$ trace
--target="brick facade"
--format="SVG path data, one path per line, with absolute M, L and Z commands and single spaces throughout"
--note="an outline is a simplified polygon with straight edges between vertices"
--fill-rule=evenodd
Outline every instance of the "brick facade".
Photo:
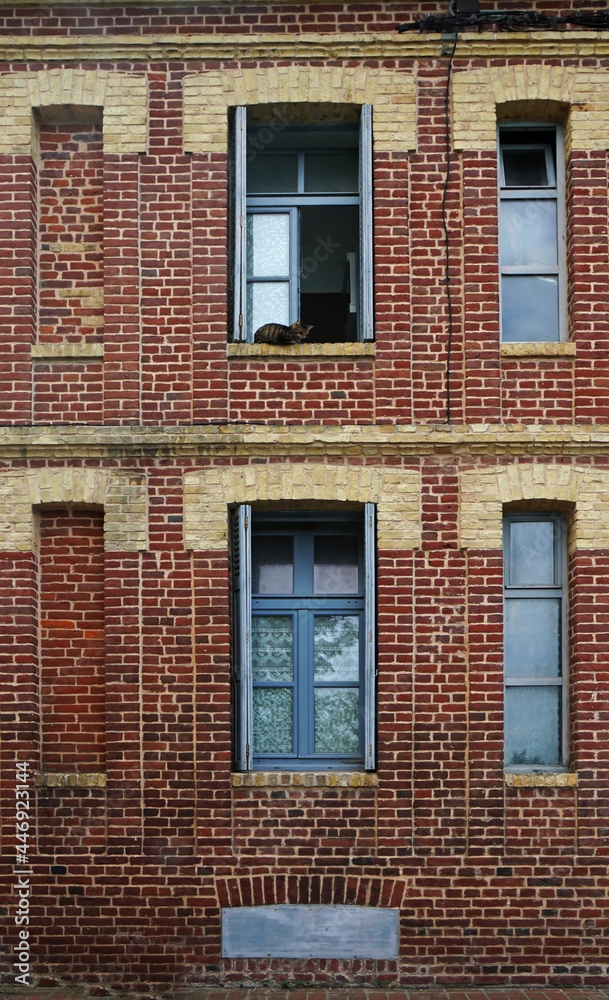
M 30 764 L 31 977 L 129 987 L 294 981 L 380 985 L 606 985 L 608 964 L 609 749 L 607 601 L 609 597 L 609 239 L 608 234 L 609 34 L 589 28 L 462 32 L 453 56 L 440 33 L 395 33 L 396 24 L 430 14 L 429 4 L 358 3 L 110 4 L 0 7 L 0 319 L 0 590 L 0 816 L 3 938 L 0 980 L 14 982 L 16 763 Z M 376 504 L 376 766 L 374 771 L 236 771 L 228 512 L 235 507 L 360 510 Z M 228 343 L 228 109 L 238 105 L 305 109 L 373 105 L 374 342 L 281 345 Z M 568 538 L 568 763 L 555 771 L 503 771 L 503 511 L 548 509 L 564 515 Z M 561 122 L 565 130 L 568 338 L 565 342 L 500 343 L 496 121 L 517 118 Z M 221 909 L 264 905 L 352 906 L 399 909 L 399 958 L 222 958 Z

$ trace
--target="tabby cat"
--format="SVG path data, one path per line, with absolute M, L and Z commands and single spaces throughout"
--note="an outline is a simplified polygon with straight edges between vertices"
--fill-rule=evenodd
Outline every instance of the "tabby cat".
M 299 320 L 288 326 L 277 323 L 269 323 L 262 326 L 254 333 L 254 343 L 263 343 L 275 345 L 288 345 L 300 343 L 305 340 L 313 326 L 304 324 Z

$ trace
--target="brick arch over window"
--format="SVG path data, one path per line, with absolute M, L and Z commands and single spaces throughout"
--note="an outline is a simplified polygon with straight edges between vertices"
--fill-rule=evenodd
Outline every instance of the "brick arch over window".
M 573 505 L 574 513 L 570 534 L 570 549 L 592 549 L 609 547 L 609 471 L 574 466 L 530 464 L 479 470 L 469 470 L 460 476 L 460 544 L 462 548 L 501 550 L 503 544 L 502 519 L 504 506 L 508 504 L 539 503 L 540 508 L 550 501 Z
M 220 907 L 291 904 L 312 905 L 320 904 L 333 905 L 358 905 L 372 907 L 400 908 L 406 893 L 407 886 L 405 881 L 389 878 L 377 878 L 361 876 L 305 875 L 270 875 L 246 876 L 218 879 L 216 885 Z
M 106 153 L 123 154 L 145 152 L 147 147 L 147 81 L 145 76 L 111 72 L 107 70 L 62 67 L 32 72 L 12 74 L 0 77 L 0 155 L 29 154 L 32 150 L 32 113 L 34 108 L 61 107 L 103 107 L 104 149 Z
M 35 544 L 34 512 L 36 508 L 52 505 L 75 504 L 104 508 L 104 547 L 106 551 L 134 551 L 145 550 L 147 546 L 147 501 L 146 480 L 143 474 L 90 469 L 46 469 L 42 468 L 18 472 L 11 471 L 0 474 L 0 521 L 5 529 L 0 535 L 0 549 L 6 551 L 33 551 Z
M 539 64 L 497 67 L 491 66 L 455 73 L 452 83 L 453 139 L 455 149 L 478 151 L 496 151 L 497 107 L 509 103 L 523 103 L 529 106 L 532 118 L 539 114 L 539 102 L 549 102 L 570 107 L 567 134 L 567 148 L 587 150 L 603 150 L 609 148 L 609 117 L 606 111 L 609 100 L 609 82 L 606 74 L 595 70 Z
M 191 471 L 184 476 L 184 523 L 186 548 L 196 550 L 226 550 L 228 542 L 227 505 L 260 501 L 346 501 L 378 504 L 377 521 L 377 541 L 379 549 L 419 548 L 420 542 L 420 520 L 419 507 L 420 477 L 418 471 L 311 463 L 302 463 L 298 465 L 273 464 Z
M 416 92 L 413 74 L 358 66 L 340 66 L 324 67 L 304 65 L 209 71 L 184 79 L 184 148 L 186 152 L 203 153 L 225 153 L 227 148 L 227 108 L 240 105 L 299 103 L 372 104 L 374 111 L 374 146 L 377 151 L 407 152 L 416 148 Z

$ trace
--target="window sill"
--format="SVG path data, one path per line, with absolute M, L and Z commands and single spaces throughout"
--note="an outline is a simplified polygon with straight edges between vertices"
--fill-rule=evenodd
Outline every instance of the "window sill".
M 569 342 L 518 342 L 516 343 L 505 343 L 501 344 L 501 357 L 574 357 L 576 354 L 576 347 L 575 343 Z
M 231 774 L 231 786 L 237 787 L 378 787 L 378 776 L 371 772 L 316 772 L 274 771 L 270 772 L 254 771 L 235 773 Z
M 509 772 L 504 772 L 504 778 L 506 787 L 520 788 L 541 787 L 578 787 L 578 774 L 570 772 L 525 772 L 521 773 Z
M 82 773 L 72 772 L 68 773 L 62 772 L 56 772 L 38 771 L 35 776 L 35 787 L 81 788 L 106 787 L 106 774 L 103 772 L 94 772 Z
M 373 358 L 375 354 L 375 347 L 373 343 L 350 342 L 344 343 L 306 344 L 282 345 L 232 343 L 227 345 L 228 360 L 235 358 L 301 358 L 305 359 L 334 357 L 343 358 Z
M 51 344 L 40 344 L 32 345 L 31 352 L 32 362 L 42 362 L 103 360 L 104 352 L 104 345 L 100 343 L 55 343 Z

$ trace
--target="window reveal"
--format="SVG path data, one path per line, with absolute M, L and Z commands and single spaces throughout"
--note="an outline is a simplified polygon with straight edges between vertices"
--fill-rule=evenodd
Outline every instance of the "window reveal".
M 365 515 L 253 514 L 247 504 L 235 511 L 233 522 L 233 566 L 235 597 L 235 673 L 238 721 L 236 758 L 239 769 L 342 769 L 374 766 L 374 505 L 366 505 Z
M 506 517 L 504 527 L 504 652 L 505 694 L 505 763 L 507 767 L 530 769 L 563 767 L 566 763 L 566 550 L 564 518 L 557 514 L 511 514 Z
M 499 175 L 500 193 L 499 214 L 501 293 L 501 328 L 503 342 L 556 341 L 566 338 L 566 289 L 564 251 L 564 173 L 562 155 L 562 130 L 557 126 L 502 126 L 499 131 Z
M 360 124 L 283 124 L 271 132 L 272 141 L 263 147 L 256 140 L 260 125 L 248 127 L 246 107 L 236 108 L 231 133 L 231 298 L 233 339 L 252 342 L 256 329 L 268 323 L 291 324 L 298 320 L 314 326 L 308 341 L 323 342 L 366 340 L 373 338 L 372 295 L 372 176 L 371 107 L 361 107 Z

